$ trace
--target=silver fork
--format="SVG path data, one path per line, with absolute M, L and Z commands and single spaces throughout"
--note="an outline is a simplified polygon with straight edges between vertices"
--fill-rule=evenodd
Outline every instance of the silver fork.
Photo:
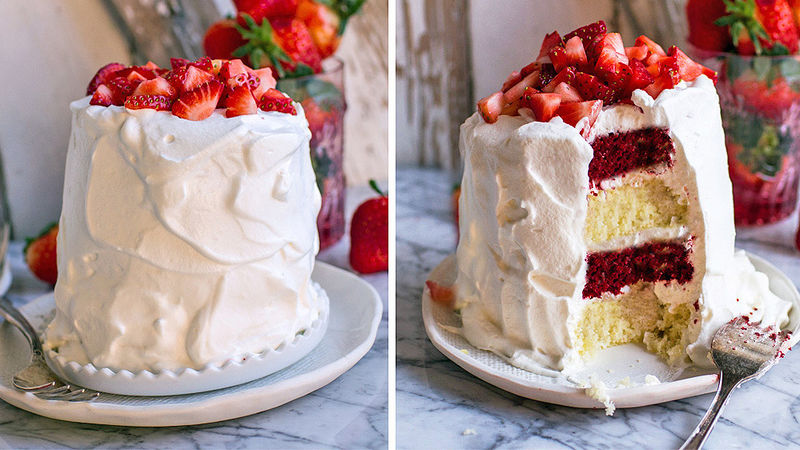
M 30 345 L 32 352 L 32 359 L 30 364 L 14 376 L 12 380 L 14 387 L 20 390 L 34 393 L 37 397 L 48 400 L 74 401 L 92 401 L 101 396 L 99 392 L 65 383 L 51 371 L 44 360 L 41 342 L 36 331 L 20 311 L 3 295 L 0 299 L 0 316 L 4 317 L 9 323 L 19 329 Z
M 760 328 L 758 323 L 750 323 L 746 317 L 739 317 L 720 328 L 714 335 L 711 348 L 713 361 L 720 370 L 719 382 L 716 394 L 707 412 L 690 437 L 682 446 L 680 450 L 692 450 L 701 448 L 727 402 L 732 391 L 746 381 L 760 376 L 773 366 L 786 350 L 785 345 L 789 337 L 789 332 Z

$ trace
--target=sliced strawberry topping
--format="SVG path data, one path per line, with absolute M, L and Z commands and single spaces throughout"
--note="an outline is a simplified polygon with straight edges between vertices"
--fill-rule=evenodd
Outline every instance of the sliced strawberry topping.
M 109 106 L 113 104 L 113 96 L 112 92 L 110 88 L 104 84 L 95 87 L 95 89 L 90 100 L 90 105 Z
M 185 119 L 197 121 L 206 119 L 212 115 L 217 105 L 222 93 L 223 87 L 221 83 L 215 79 L 214 79 L 190 91 L 182 93 L 178 100 L 172 105 L 172 113 L 177 116 Z
M 563 43 L 562 39 L 557 31 L 551 33 L 546 35 L 543 41 L 537 60 L 541 59 L 549 54 L 552 48 Z
M 431 298 L 434 302 L 440 303 L 448 305 L 452 303 L 455 298 L 455 294 L 454 290 L 452 286 L 444 286 L 430 280 L 426 280 L 426 287 L 428 288 L 429 294 Z
M 625 49 L 625 53 L 629 60 L 635 59 L 639 60 L 643 60 L 648 57 L 649 52 L 648 48 L 644 45 L 638 45 L 640 46 L 626 47 Z
M 580 37 L 576 36 L 566 41 L 565 46 L 567 60 L 567 64 L 576 66 L 580 68 L 588 64 L 587 56 L 582 42 Z
M 668 52 L 668 56 L 675 58 L 680 78 L 686 81 L 693 81 L 701 75 L 712 71 L 702 65 L 691 60 L 688 56 L 675 46 L 671 46 Z M 713 81 L 716 77 L 714 74 L 714 78 L 710 77 Z
M 562 103 L 577 102 L 584 101 L 580 94 L 576 88 L 566 83 L 560 83 L 554 88 L 553 93 L 560 95 Z
M 192 62 L 187 59 L 181 58 L 170 58 L 170 64 L 172 69 L 174 70 L 180 67 L 186 66 Z
M 503 95 L 505 104 L 511 103 L 519 99 L 523 94 L 526 88 L 536 85 L 538 82 L 539 76 L 539 72 L 534 72 L 529 74 L 521 80 L 515 85 L 506 91 Z
M 577 72 L 574 85 L 582 97 L 586 99 L 598 99 L 603 101 L 603 103 L 608 104 L 612 103 L 613 99 L 613 93 L 609 87 L 602 82 L 595 76 L 581 72 Z
M 672 89 L 675 85 L 672 77 L 666 71 L 655 78 L 654 82 L 643 89 L 653 98 L 656 99 L 660 93 L 667 89 Z
M 207 83 L 215 78 L 214 75 L 204 70 L 202 70 L 192 65 L 187 65 L 178 68 L 166 74 L 164 78 L 172 84 L 177 90 L 180 93 L 191 91 L 203 84 Z
M 523 96 L 522 106 L 530 108 L 532 110 L 537 121 L 547 122 L 554 116 L 560 105 L 562 100 L 560 94 L 550 93 L 534 93 L 532 92 Z
M 115 72 L 125 69 L 125 65 L 114 62 L 106 65 L 99 69 L 92 79 L 87 87 L 86 95 L 92 95 L 100 84 L 103 84 L 115 76 Z
M 575 81 L 576 71 L 573 67 L 567 67 L 557 74 L 542 90 L 544 92 L 553 92 L 556 86 L 562 83 L 572 84 Z
M 524 77 L 533 72 L 538 71 L 542 72 L 546 71 L 550 71 L 555 74 L 552 64 L 546 63 L 541 63 L 537 61 L 534 61 L 521 69 L 519 73 L 520 75 L 520 79 Z
M 264 68 L 253 71 L 256 77 L 258 77 L 259 81 L 258 85 L 254 88 L 252 88 L 252 92 L 254 97 L 260 99 L 267 90 L 271 89 L 276 87 L 276 81 L 272 74 L 272 70 L 268 68 Z
M 566 67 L 567 67 L 569 63 L 565 47 L 562 43 L 551 48 L 548 54 L 549 58 L 553 65 L 556 71 L 560 71 Z
M 661 56 L 667 56 L 663 49 L 660 45 L 656 43 L 646 36 L 642 35 L 637 38 L 635 42 L 635 46 L 645 45 L 648 49 L 650 53 L 655 54 Z
M 604 36 L 607 32 L 607 28 L 604 21 L 601 20 L 579 28 L 571 32 L 564 36 L 565 41 L 570 39 L 575 36 L 580 37 L 584 45 L 585 46 L 593 40 L 597 36 Z
M 131 95 L 126 98 L 124 106 L 129 109 L 147 109 L 166 110 L 170 110 L 172 103 L 172 99 L 169 97 L 161 95 Z
M 211 58 L 207 56 L 204 56 L 195 61 L 190 63 L 190 65 L 202 70 L 209 72 L 213 72 L 214 68 L 213 62 Z
M 540 70 L 539 81 L 535 87 L 540 88 L 548 85 L 553 79 L 557 73 L 554 68 L 552 64 L 544 64 L 540 66 Z M 522 74 L 525 74 L 525 69 L 523 69 Z
M 584 136 L 586 136 L 590 128 L 596 120 L 602 108 L 602 102 L 598 100 L 561 104 L 556 113 L 559 116 L 569 125 L 576 126 L 584 117 L 588 117 L 588 121 L 585 127 L 581 131 Z
M 258 108 L 255 100 L 250 90 L 247 86 L 237 86 L 229 93 L 224 102 L 226 108 L 226 117 L 233 117 L 241 115 L 255 114 Z
M 264 111 L 274 111 L 296 115 L 297 113 L 291 99 L 283 94 L 283 93 L 275 89 L 268 89 L 266 93 L 261 98 L 258 103 L 259 108 Z
M 628 78 L 628 82 L 625 88 L 625 94 L 628 95 L 637 89 L 643 89 L 654 81 L 654 77 L 649 72 L 642 62 L 637 59 L 631 59 L 629 67 L 632 75 Z
M 147 80 L 148 78 L 136 71 L 132 71 L 125 77 L 134 84 L 137 84 Z
M 151 80 L 147 80 L 139 84 L 133 92 L 132 95 L 139 96 L 145 95 L 164 96 L 173 99 L 178 95 L 177 91 L 167 80 L 162 77 L 156 77 Z
M 125 98 L 133 93 L 138 84 L 130 81 L 125 77 L 120 76 L 110 79 L 106 84 L 112 92 L 112 105 L 121 106 L 124 104 Z
M 522 80 L 521 72 L 513 71 L 509 76 L 503 84 L 501 88 L 502 91 L 505 92 Z
M 485 122 L 490 123 L 495 123 L 497 120 L 505 104 L 504 96 L 503 92 L 496 92 L 478 101 L 478 109 Z

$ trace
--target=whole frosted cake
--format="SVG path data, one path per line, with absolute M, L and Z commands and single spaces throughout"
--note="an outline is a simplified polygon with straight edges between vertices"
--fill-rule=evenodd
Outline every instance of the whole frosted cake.
M 619 34 L 608 32 L 600 21 L 560 37 L 557 32 L 546 36 L 538 61 L 511 75 L 501 91 L 479 101 L 479 111 L 461 126 L 461 148 L 464 164 L 460 203 L 460 240 L 457 252 L 456 308 L 460 310 L 465 338 L 474 346 L 495 352 L 519 367 L 540 372 L 577 370 L 599 349 L 632 342 L 641 343 L 674 366 L 710 366 L 709 349 L 711 336 L 723 324 L 742 314 L 766 327 L 787 325 L 789 304 L 770 293 L 766 276 L 756 271 L 743 253 L 735 253 L 732 199 L 718 99 L 714 86 L 715 73 L 692 61 L 675 46 L 666 51 L 642 35 L 633 47 L 624 48 Z
M 72 134 L 67 157 L 63 205 L 58 242 L 59 275 L 55 290 L 56 315 L 46 332 L 46 347 L 75 362 L 129 371 L 198 368 L 246 353 L 274 348 L 307 329 L 320 313 L 320 299 L 310 280 L 318 247 L 316 217 L 321 203 L 309 154 L 310 132 L 300 107 L 275 89 L 270 73 L 248 69 L 237 60 L 229 62 L 205 59 L 195 62 L 174 60 L 171 72 L 152 65 L 101 71 L 89 87 L 91 96 L 72 103 Z M 133 77 L 136 87 L 120 88 Z

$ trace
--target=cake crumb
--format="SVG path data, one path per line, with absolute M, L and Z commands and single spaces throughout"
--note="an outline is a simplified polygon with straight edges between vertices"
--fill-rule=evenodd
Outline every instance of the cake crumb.
M 463 436 L 473 435 L 477 435 L 477 434 L 476 430 L 469 428 L 467 429 L 465 429 L 462 433 Z
M 630 387 L 632 384 L 631 380 L 629 376 L 624 377 L 626 378 L 620 379 L 617 383 L 617 388 L 621 388 Z
M 646 386 L 647 385 L 656 385 L 661 383 L 659 379 L 656 376 L 649 374 L 647 376 L 646 374 L 644 381 Z
M 585 388 L 586 390 L 586 395 L 599 401 L 605 406 L 605 412 L 607 416 L 612 416 L 615 410 L 615 405 L 611 400 L 609 395 L 607 386 L 593 374 L 589 379 L 589 386 Z

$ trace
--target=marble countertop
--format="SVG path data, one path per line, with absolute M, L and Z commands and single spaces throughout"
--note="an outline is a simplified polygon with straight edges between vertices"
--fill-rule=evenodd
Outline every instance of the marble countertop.
M 196 426 L 161 428 L 141 428 L 106 426 L 70 423 L 41 417 L 0 401 L 0 448 L 33 448 L 58 447 L 81 448 L 95 447 L 114 448 L 124 447 L 145 448 L 304 448 L 385 448 L 388 437 L 388 348 L 387 307 L 388 277 L 386 273 L 362 276 L 379 292 L 384 305 L 384 313 L 374 346 L 354 367 L 325 387 L 272 410 L 239 419 Z M 9 251 L 13 277 L 9 298 L 18 306 L 47 292 L 49 288 L 31 276 L 21 257 L 22 242 L 13 242 Z M 320 253 L 318 259 L 348 269 L 349 231 L 340 242 Z M 348 188 L 347 217 L 351 217 L 356 206 L 375 193 L 367 187 Z
M 420 298 L 426 276 L 442 259 L 455 250 L 456 232 L 450 205 L 450 191 L 455 179 L 452 174 L 435 170 L 398 168 L 396 190 L 404 194 L 397 196 L 397 331 L 397 441 L 399 449 L 432 448 L 626 448 L 671 449 L 679 447 L 701 419 L 712 399 L 711 394 L 636 409 L 618 409 L 613 417 L 607 417 L 603 410 L 577 409 L 538 402 L 511 394 L 482 381 L 457 366 L 435 349 L 426 336 L 421 316 Z M 759 381 L 750 381 L 734 392 L 727 407 L 706 444 L 707 449 L 800 447 L 800 352 L 792 352 Z M 796 284 L 800 284 L 800 254 L 791 246 L 792 228 L 797 222 L 796 214 L 791 224 L 770 229 L 769 243 L 755 241 L 753 232 L 741 233 L 736 245 L 767 259 L 787 274 Z

